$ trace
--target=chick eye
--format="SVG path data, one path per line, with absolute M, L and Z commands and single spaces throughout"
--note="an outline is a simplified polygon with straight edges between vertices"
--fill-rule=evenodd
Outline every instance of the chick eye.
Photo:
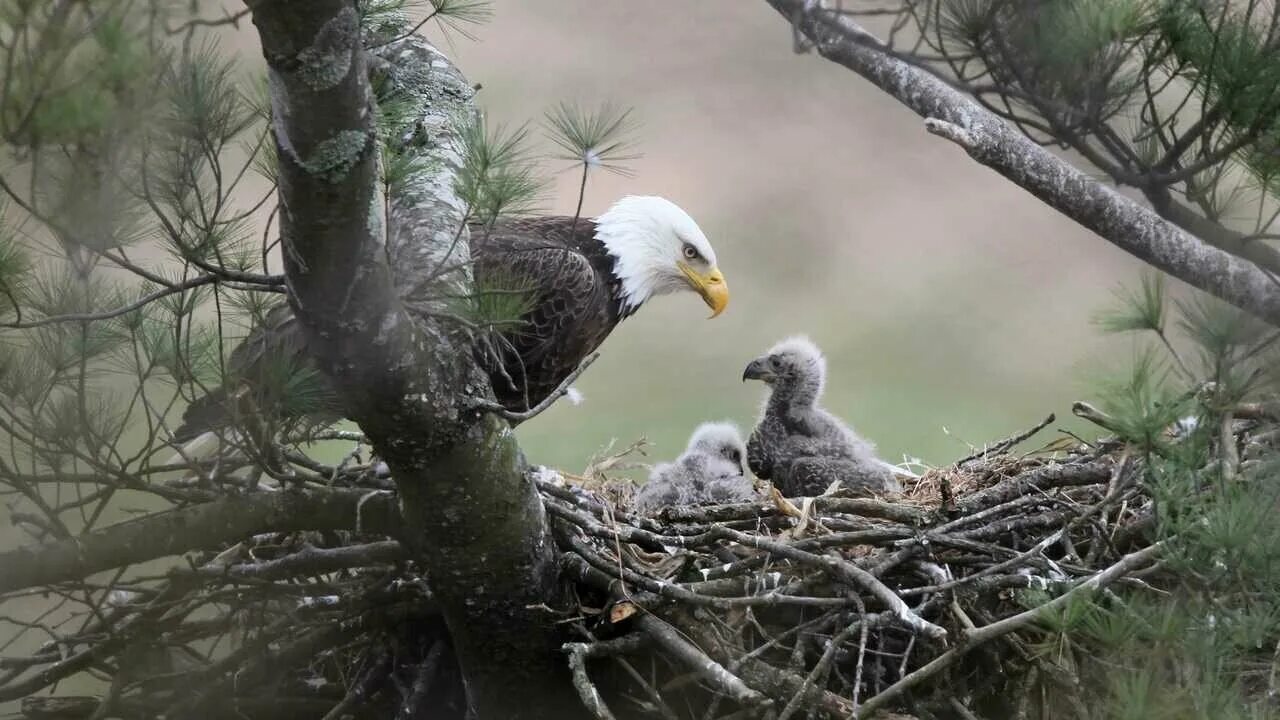
M 683 253 L 684 257 L 691 260 L 700 257 L 698 252 L 692 245 L 686 244 L 683 247 Z
M 774 369 L 778 369 L 781 367 L 781 363 L 780 359 L 776 357 L 769 357 L 769 363 L 770 367 Z
M 730 460 L 734 462 L 740 462 L 740 455 L 739 451 L 735 450 L 729 450 L 729 456 Z

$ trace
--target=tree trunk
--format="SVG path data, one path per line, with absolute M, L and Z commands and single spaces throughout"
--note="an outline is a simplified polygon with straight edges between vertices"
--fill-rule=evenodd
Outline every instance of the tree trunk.
M 468 331 L 448 318 L 446 303 L 470 290 L 465 214 L 451 187 L 462 158 L 459 129 L 474 116 L 471 87 L 442 55 L 415 36 L 391 43 L 378 51 L 395 92 L 419 104 L 419 119 L 409 137 L 398 139 L 422 154 L 425 176 L 391 198 L 388 218 L 379 184 L 375 113 L 356 7 L 350 0 L 277 0 L 257 6 L 253 13 L 268 66 L 274 133 L 278 151 L 282 235 L 289 299 L 310 354 L 335 385 L 348 417 L 356 421 L 397 478 L 408 544 L 426 566 L 432 589 L 444 612 L 468 685 L 469 699 L 481 718 L 564 718 L 584 714 L 573 694 L 552 608 L 565 606 L 545 513 L 534 487 L 524 477 L 524 461 L 506 423 L 472 409 L 464 396 L 488 392 L 488 381 L 472 361 Z

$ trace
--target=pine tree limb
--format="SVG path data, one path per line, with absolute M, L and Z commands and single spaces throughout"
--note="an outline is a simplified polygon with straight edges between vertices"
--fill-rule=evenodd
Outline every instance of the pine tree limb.
M 817 9 L 806 11 L 804 0 L 768 0 L 769 4 L 809 39 L 823 57 L 854 71 L 925 119 L 928 130 L 958 144 L 974 159 L 1012 181 L 1064 215 L 1141 260 L 1274 325 L 1280 326 L 1280 285 L 1257 265 L 1203 242 L 1151 210 L 1124 197 L 1032 141 L 975 102 L 930 73 L 894 56 L 874 37 L 845 14 Z
M 237 496 L 156 514 L 113 525 L 76 538 L 33 547 L 25 547 L 0 554 L 0 593 L 82 579 L 98 572 L 200 549 L 210 549 L 264 531 L 282 532 L 308 530 L 355 530 L 358 526 L 374 534 L 396 534 L 402 528 L 394 497 L 383 492 L 372 495 L 366 490 L 293 490 Z

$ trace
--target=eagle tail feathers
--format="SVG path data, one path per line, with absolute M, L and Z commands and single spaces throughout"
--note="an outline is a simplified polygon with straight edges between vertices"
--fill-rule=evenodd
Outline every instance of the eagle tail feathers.
M 204 432 L 228 425 L 231 421 L 231 415 L 226 406 L 227 396 L 224 388 L 216 388 L 205 395 L 195 399 L 184 411 L 181 425 L 174 431 L 173 440 L 178 443 L 185 443 L 195 438 Z

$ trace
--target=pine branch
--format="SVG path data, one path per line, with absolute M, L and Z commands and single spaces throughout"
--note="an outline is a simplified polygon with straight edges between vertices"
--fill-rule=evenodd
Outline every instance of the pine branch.
M 1120 195 L 1028 139 L 999 118 L 932 75 L 897 58 L 847 15 L 818 9 L 805 10 L 804 0 L 768 0 L 769 4 L 801 31 L 823 57 L 853 70 L 924 118 L 928 130 L 961 146 L 973 159 L 991 168 L 1068 217 L 1136 257 L 1192 285 L 1218 297 L 1274 325 L 1280 325 L 1280 290 L 1270 276 L 1251 263 L 1199 240 L 1152 211 Z
M 110 319 L 136 311 L 160 299 L 182 292 L 218 282 L 218 276 L 206 274 L 148 293 L 135 301 L 114 309 L 93 313 L 74 313 L 51 316 L 28 321 L 18 320 L 12 323 L 0 323 L 0 327 L 15 329 L 30 329 L 67 322 L 92 322 Z
M 393 496 L 364 490 L 334 490 L 295 490 L 239 496 L 147 516 L 105 528 L 83 536 L 34 547 L 26 547 L 0 554 L 0 593 L 80 579 L 101 571 L 195 550 L 212 548 L 264 531 L 284 532 L 299 530 L 354 530 L 358 527 L 376 534 L 399 534 L 401 525 Z

